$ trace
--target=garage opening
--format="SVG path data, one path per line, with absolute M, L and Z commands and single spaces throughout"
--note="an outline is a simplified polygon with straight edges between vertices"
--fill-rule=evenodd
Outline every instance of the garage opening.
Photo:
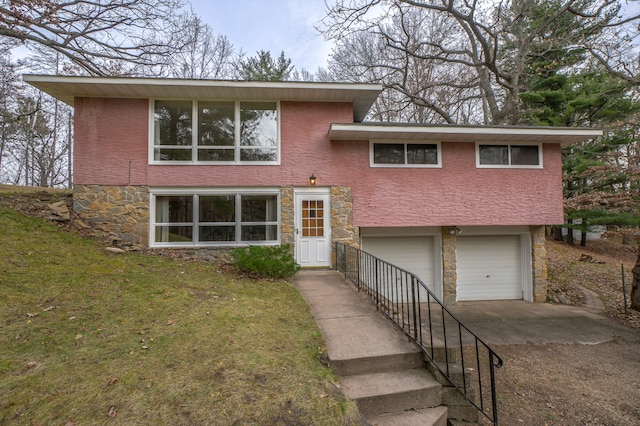
M 457 301 L 525 299 L 525 289 L 528 288 L 527 281 L 527 262 L 531 262 L 530 252 L 527 256 L 527 238 L 520 235 L 502 235 L 498 236 L 461 236 L 457 238 L 457 248 L 456 252 L 457 264 Z
M 435 261 L 440 255 L 440 239 L 433 236 L 369 236 L 363 235 L 361 241 L 361 249 L 385 261 L 415 274 L 441 299 L 440 263 Z M 426 294 L 420 296 L 426 298 Z

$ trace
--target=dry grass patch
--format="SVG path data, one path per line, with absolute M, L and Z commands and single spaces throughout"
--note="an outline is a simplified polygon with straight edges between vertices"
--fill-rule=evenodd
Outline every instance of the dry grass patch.
M 563 242 L 547 241 L 547 247 L 549 278 L 549 284 L 552 291 L 564 293 L 575 305 L 582 305 L 580 287 L 584 287 L 598 294 L 604 305 L 607 315 L 618 320 L 625 325 L 640 328 L 640 312 L 629 309 L 625 314 L 624 307 L 622 269 L 624 265 L 626 287 L 627 291 L 627 303 L 630 307 L 630 294 L 633 280 L 632 271 L 637 258 L 637 246 L 624 245 L 614 240 L 596 240 L 587 242 L 587 247 L 571 246 Z M 586 262 L 579 260 L 586 255 L 592 257 L 592 262 Z
M 327 390 L 335 376 L 320 361 L 324 351 L 322 338 L 304 301 L 289 282 L 244 280 L 221 272 L 212 264 L 182 261 L 158 256 L 107 253 L 97 242 L 73 235 L 40 220 L 0 207 L 0 297 L 4 303 L 0 315 L 0 423 L 30 424 L 236 424 L 318 425 L 351 423 L 351 404 Z

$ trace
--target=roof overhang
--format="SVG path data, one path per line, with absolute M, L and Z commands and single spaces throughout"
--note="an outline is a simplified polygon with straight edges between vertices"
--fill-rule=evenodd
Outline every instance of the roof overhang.
M 72 106 L 76 97 L 121 98 L 160 98 L 254 100 L 306 101 L 317 102 L 344 102 L 353 103 L 354 121 L 362 121 L 382 90 L 382 84 L 327 83 L 309 82 L 288 82 L 197 80 L 146 78 L 94 77 L 35 75 L 28 74 L 23 76 L 25 82 Z
M 369 123 L 342 124 L 333 123 L 329 131 L 329 139 L 337 141 L 378 140 L 427 140 L 445 142 L 515 142 L 558 143 L 562 145 L 566 145 L 603 135 L 601 130 L 586 128 L 494 126 L 423 125 L 407 124 Z

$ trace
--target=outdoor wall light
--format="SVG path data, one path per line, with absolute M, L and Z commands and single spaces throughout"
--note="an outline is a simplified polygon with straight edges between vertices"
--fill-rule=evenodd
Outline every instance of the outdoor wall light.
M 453 226 L 449 232 L 452 235 L 458 235 L 462 233 L 462 230 L 456 226 Z
M 314 185 L 316 184 L 316 177 L 313 173 L 309 178 L 309 184 L 313 186 Z

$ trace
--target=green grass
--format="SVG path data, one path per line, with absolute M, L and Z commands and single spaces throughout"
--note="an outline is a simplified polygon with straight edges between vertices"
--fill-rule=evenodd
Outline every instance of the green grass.
M 284 281 L 252 281 L 223 273 L 212 264 L 181 261 L 166 257 L 107 253 L 97 242 L 66 233 L 43 221 L 0 207 L 0 424 L 36 424 L 59 425 L 73 424 L 262 425 L 302 425 L 351 424 L 354 405 L 328 390 L 335 376 L 319 361 L 324 352 L 323 341 L 308 308 L 291 283 Z
M 40 187 L 26 186 L 20 186 L 12 185 L 0 184 L 0 196 L 12 196 L 22 194 L 31 194 L 45 192 L 55 195 L 63 196 L 70 193 L 70 190 L 57 188 Z

